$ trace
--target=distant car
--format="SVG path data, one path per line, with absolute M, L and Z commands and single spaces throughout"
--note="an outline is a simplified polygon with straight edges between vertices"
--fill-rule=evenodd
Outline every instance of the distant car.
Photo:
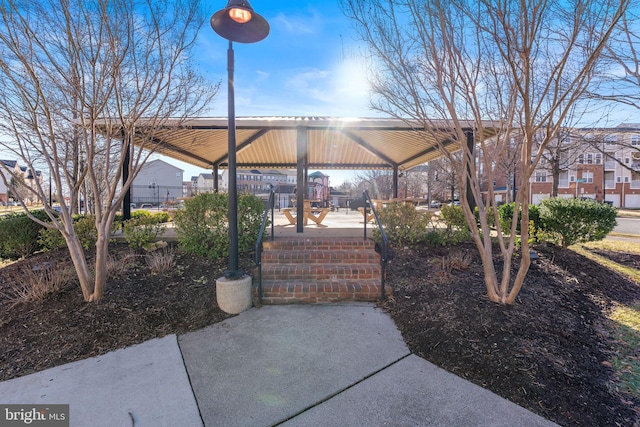
M 131 203 L 130 206 L 132 209 L 136 209 L 137 208 L 137 204 L 135 203 Z
M 432 201 L 430 205 L 431 208 L 440 208 L 442 205 L 442 203 L 438 201 Z
M 153 205 L 148 203 L 145 203 L 141 204 L 140 208 L 143 209 L 152 209 L 153 207 Z
M 60 213 L 62 212 L 62 207 L 58 205 L 54 206 L 52 206 L 52 208 L 55 212 Z

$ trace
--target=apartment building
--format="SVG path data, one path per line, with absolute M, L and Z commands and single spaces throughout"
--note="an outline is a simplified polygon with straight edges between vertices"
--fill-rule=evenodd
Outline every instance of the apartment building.
M 555 186 L 555 193 L 558 197 L 571 198 L 585 197 L 608 202 L 619 208 L 640 208 L 640 124 L 623 124 L 613 128 L 564 129 L 562 136 L 549 145 L 528 182 L 529 188 L 529 203 L 536 204 L 553 195 Z M 503 165 L 496 165 L 497 173 L 493 183 L 483 182 L 484 192 L 488 191 L 488 185 L 493 184 L 494 192 L 497 201 L 511 201 L 517 189 L 519 172 L 516 161 L 505 161 Z

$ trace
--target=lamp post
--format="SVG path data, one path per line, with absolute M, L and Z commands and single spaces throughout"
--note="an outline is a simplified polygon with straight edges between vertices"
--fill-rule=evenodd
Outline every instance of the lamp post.
M 268 35 L 270 28 L 266 20 L 254 11 L 247 0 L 229 0 L 227 6 L 213 15 L 210 20 L 210 24 L 216 33 L 229 41 L 227 56 L 228 80 L 228 165 L 229 183 L 228 194 L 229 198 L 228 211 L 229 241 L 229 264 L 228 269 L 225 273 L 225 278 L 235 280 L 243 277 L 243 272 L 238 269 L 238 229 L 237 218 L 238 214 L 236 176 L 236 133 L 234 87 L 234 59 L 233 42 L 246 43 L 253 43 L 262 40 Z

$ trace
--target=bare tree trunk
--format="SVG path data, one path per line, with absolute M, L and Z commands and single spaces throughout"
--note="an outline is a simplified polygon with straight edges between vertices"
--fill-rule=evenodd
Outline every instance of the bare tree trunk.
M 109 255 L 108 251 L 109 237 L 103 230 L 98 233 L 98 238 L 96 242 L 95 280 L 93 292 L 91 299 L 92 301 L 100 299 L 104 292 L 107 280 L 108 271 L 107 270 L 107 264 Z
M 85 301 L 93 301 L 94 287 L 94 283 L 93 278 L 90 272 L 84 250 L 80 241 L 75 234 L 71 235 L 65 234 L 65 238 L 69 252 L 79 280 L 81 290 Z

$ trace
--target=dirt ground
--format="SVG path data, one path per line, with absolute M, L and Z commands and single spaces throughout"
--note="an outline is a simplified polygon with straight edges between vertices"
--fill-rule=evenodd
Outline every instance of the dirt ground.
M 386 275 L 395 292 L 382 306 L 390 313 L 412 352 L 441 367 L 488 389 L 559 424 L 567 426 L 637 426 L 640 421 L 640 396 L 623 395 L 612 388 L 613 372 L 609 363 L 614 343 L 606 328 L 606 314 L 617 304 L 627 304 L 640 301 L 640 284 L 628 280 L 575 253 L 553 246 L 542 245 L 535 247 L 541 258 L 533 263 L 517 302 L 514 306 L 500 306 L 486 300 L 480 261 L 473 246 L 463 245 L 455 248 L 395 248 Z M 6 380 L 72 361 L 93 356 L 171 333 L 181 334 L 229 318 L 215 305 L 215 279 L 221 276 L 226 263 L 177 253 L 176 267 L 166 274 L 152 274 L 142 256 L 122 274 L 110 279 L 104 298 L 99 303 L 84 303 L 77 282 L 41 302 L 10 304 L 7 298 L 11 284 L 21 282 L 26 270 L 71 266 L 65 250 L 40 254 L 0 269 L 0 380 Z M 640 257 L 598 250 L 599 254 L 637 268 Z M 112 252 L 116 255 L 128 252 L 124 246 L 115 245 Z M 241 260 L 241 268 L 251 270 L 250 260 Z M 451 259 L 464 260 L 469 266 L 452 264 Z

